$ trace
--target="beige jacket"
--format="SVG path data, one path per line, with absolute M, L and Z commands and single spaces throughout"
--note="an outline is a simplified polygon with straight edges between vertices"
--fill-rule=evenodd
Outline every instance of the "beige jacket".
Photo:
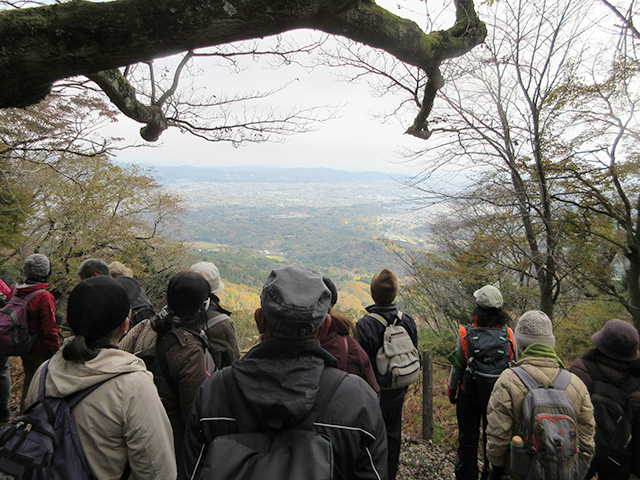
M 487 429 L 487 455 L 490 462 L 497 466 L 509 466 L 509 444 L 512 436 L 519 433 L 522 413 L 522 403 L 528 390 L 513 371 L 506 369 L 499 377 L 494 387 L 487 409 L 488 424 Z M 572 374 L 572 379 L 566 390 L 567 395 L 573 402 L 577 417 L 578 424 L 579 446 L 591 452 L 594 451 L 595 422 L 593 412 L 593 408 L 587 388 L 584 384 L 576 375 Z M 517 365 L 523 367 L 536 381 L 545 386 L 550 385 L 558 374 L 560 367 L 557 360 L 550 358 L 528 357 L 519 361 Z
M 71 362 L 64 359 L 60 350 L 50 361 L 45 386 L 46 396 L 63 397 L 107 379 L 111 379 L 91 393 L 74 408 L 73 413 L 81 443 L 89 465 L 96 478 L 103 480 L 119 480 L 128 461 L 132 472 L 131 479 L 174 480 L 177 476 L 171 427 L 150 373 L 141 359 L 129 353 L 114 348 L 102 349 L 96 358 L 84 363 Z M 26 406 L 33 404 L 37 397 L 41 368 L 36 373 L 27 394 Z

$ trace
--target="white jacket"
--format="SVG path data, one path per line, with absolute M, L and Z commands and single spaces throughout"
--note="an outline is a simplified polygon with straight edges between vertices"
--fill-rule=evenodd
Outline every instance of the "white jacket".
M 56 397 L 63 397 L 107 379 L 111 379 L 92 392 L 73 409 L 73 415 L 83 449 L 89 465 L 96 477 L 102 480 L 119 480 L 128 462 L 133 473 L 129 478 L 135 479 L 174 480 L 177 475 L 171 427 L 150 373 L 141 359 L 129 353 L 113 348 L 105 348 L 93 359 L 84 363 L 71 362 L 64 359 L 61 350 L 50 359 L 45 386 L 45 395 Z M 27 407 L 36 401 L 42 367 L 39 368 L 30 385 L 26 400 Z

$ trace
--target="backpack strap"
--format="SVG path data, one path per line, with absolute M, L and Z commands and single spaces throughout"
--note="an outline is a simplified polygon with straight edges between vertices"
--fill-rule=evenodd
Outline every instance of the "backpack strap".
M 380 323 L 386 328 L 389 324 L 382 316 L 376 313 L 368 313 L 368 317 L 369 316 L 375 319 Z
M 520 379 L 529 390 L 540 388 L 545 388 L 542 384 L 538 383 L 523 367 L 512 367 L 511 369 Z M 552 388 L 558 390 L 565 390 L 569 384 L 573 376 L 567 371 L 563 369 L 560 369 L 559 373 L 551 384 L 546 388 Z
M 523 367 L 512 367 L 511 370 L 515 373 L 525 386 L 529 390 L 533 390 L 542 387 Z
M 167 358 L 167 349 L 171 347 L 174 343 L 179 343 L 175 333 L 170 331 L 162 335 L 159 335 L 156 341 L 156 354 L 158 359 L 158 363 L 164 378 L 167 383 L 176 396 L 179 396 L 179 386 L 178 382 L 172 374 L 171 374 Z M 173 338 L 168 348 L 164 344 L 164 340 L 168 334 Z
M 338 334 L 340 339 L 342 340 L 342 344 L 344 348 L 344 353 L 340 362 L 340 370 L 346 371 L 346 370 L 348 363 L 348 355 L 349 351 L 347 335 L 340 335 Z
M 314 404 L 308 416 L 299 423 L 298 427 L 309 431 L 313 426 L 314 422 L 321 416 L 338 387 L 349 374 L 336 368 L 328 367 L 324 367 L 319 384 L 319 390 Z
M 87 396 L 103 384 L 116 377 L 131 372 L 122 372 L 86 388 L 68 395 L 62 398 L 67 402 L 70 409 L 71 409 Z M 39 385 L 37 401 L 44 403 L 45 397 L 45 387 L 49 364 L 50 360 L 46 360 L 43 365 L 39 380 Z M 45 408 L 49 414 L 49 411 L 45 405 Z
M 208 319 L 204 326 L 205 330 L 207 330 L 224 321 L 229 319 L 230 321 L 230 316 L 224 313 L 221 313 L 210 319 Z
M 564 369 L 560 369 L 558 374 L 549 388 L 553 388 L 557 390 L 566 390 L 566 389 L 570 383 L 572 378 L 572 374 Z
M 369 316 L 375 319 L 380 323 L 386 328 L 389 324 L 389 322 L 382 316 L 376 313 L 368 313 L 368 317 Z M 395 318 L 393 322 L 393 325 L 397 324 L 402 318 L 403 312 L 398 311 Z

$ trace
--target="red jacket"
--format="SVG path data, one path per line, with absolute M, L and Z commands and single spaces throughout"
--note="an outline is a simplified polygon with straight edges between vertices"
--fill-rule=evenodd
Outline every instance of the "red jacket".
M 380 391 L 369 357 L 357 341 L 346 332 L 331 328 L 325 337 L 320 340 L 322 348 L 332 354 L 338 361 L 338 368 L 348 373 L 357 375 L 364 379 L 373 389 L 379 397 Z
M 50 292 L 46 291 L 30 300 L 27 310 L 29 333 L 38 336 L 34 347 L 31 353 L 53 355 L 60 349 L 60 342 L 58 334 L 58 328 L 55 315 L 55 298 Z M 16 285 L 17 295 L 23 297 L 36 290 L 47 289 L 50 284 L 44 283 L 31 284 L 21 283 Z

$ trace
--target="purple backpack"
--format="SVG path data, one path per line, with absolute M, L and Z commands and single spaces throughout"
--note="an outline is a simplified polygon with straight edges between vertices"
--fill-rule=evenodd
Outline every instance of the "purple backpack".
M 27 311 L 28 303 L 37 296 L 45 292 L 43 289 L 36 290 L 23 297 L 18 296 L 16 286 L 12 291 L 12 296 L 5 306 L 0 309 L 0 355 L 7 356 L 17 356 L 29 353 L 33 348 L 36 339 L 35 335 L 30 335 L 28 329 Z
M 48 360 L 41 371 L 37 401 L 21 416 L 0 432 L 0 478 L 12 478 L 26 480 L 91 480 L 95 478 L 88 466 L 78 435 L 75 423 L 71 411 L 74 406 L 102 384 L 102 382 L 63 398 L 45 397 L 44 392 L 48 366 Z

